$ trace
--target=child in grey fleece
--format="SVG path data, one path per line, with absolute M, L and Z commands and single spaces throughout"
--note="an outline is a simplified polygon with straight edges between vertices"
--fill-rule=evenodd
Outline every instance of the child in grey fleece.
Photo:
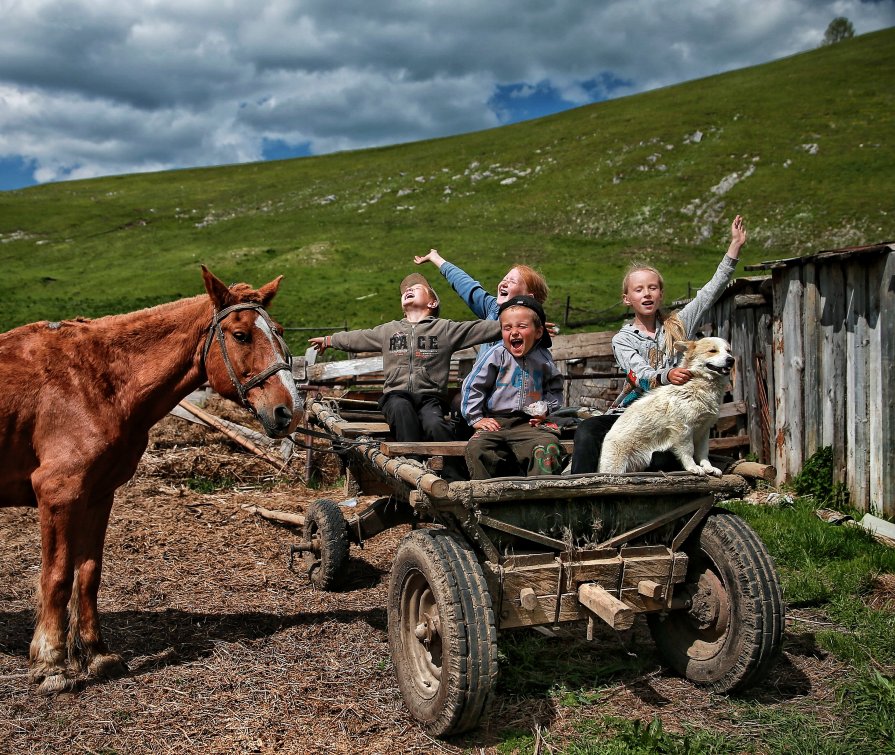
M 445 418 L 450 360 L 455 351 L 474 345 L 495 340 L 500 334 L 500 324 L 492 320 L 456 321 L 439 318 L 440 303 L 436 293 L 422 275 L 415 273 L 406 277 L 400 284 L 401 302 L 405 317 L 373 328 L 336 333 L 331 336 L 310 338 L 309 343 L 320 352 L 330 347 L 348 351 L 379 351 L 383 354 L 384 388 L 379 404 L 395 440 L 403 442 L 428 441 L 437 442 L 454 440 L 453 428 Z M 458 480 L 461 475 L 454 475 L 453 465 L 446 463 L 443 476 Z
M 673 347 L 675 341 L 690 339 L 707 310 L 713 305 L 728 283 L 736 267 L 740 251 L 747 238 L 743 218 L 737 214 L 731 226 L 731 241 L 726 254 L 712 278 L 684 308 L 667 316 L 663 315 L 660 309 L 664 292 L 664 282 L 657 269 L 646 266 L 631 267 L 623 280 L 623 302 L 634 310 L 634 320 L 624 325 L 611 341 L 617 365 L 627 372 L 628 386 L 615 403 L 623 408 L 629 405 L 647 390 L 665 384 L 683 385 L 692 377 L 688 370 L 676 366 L 681 356 Z M 572 474 L 596 472 L 603 439 L 618 416 L 616 412 L 583 421 L 576 431 L 571 470 Z

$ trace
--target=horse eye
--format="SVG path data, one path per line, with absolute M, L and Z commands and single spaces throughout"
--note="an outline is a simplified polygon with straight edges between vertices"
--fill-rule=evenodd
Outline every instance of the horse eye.
M 232 333 L 234 340 L 240 343 L 246 343 L 249 341 L 249 337 L 247 333 L 240 331 L 235 331 Z

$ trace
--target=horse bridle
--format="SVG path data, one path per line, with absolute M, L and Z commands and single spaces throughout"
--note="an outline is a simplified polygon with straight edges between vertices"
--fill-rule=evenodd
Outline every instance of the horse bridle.
M 253 411 L 247 399 L 247 395 L 250 390 L 281 370 L 287 370 L 292 376 L 292 356 L 287 344 L 278 331 L 276 326 L 262 305 L 256 302 L 242 302 L 227 307 L 219 311 L 215 310 L 208 331 L 202 354 L 203 368 L 212 343 L 216 339 L 220 347 L 222 358 L 227 369 L 231 382 L 236 390 L 243 406 Z M 248 379 L 245 383 L 241 382 L 233 366 L 228 354 L 221 324 L 224 319 L 234 312 L 249 309 L 256 310 L 258 315 L 264 319 L 281 350 L 286 362 L 276 362 L 260 373 Z

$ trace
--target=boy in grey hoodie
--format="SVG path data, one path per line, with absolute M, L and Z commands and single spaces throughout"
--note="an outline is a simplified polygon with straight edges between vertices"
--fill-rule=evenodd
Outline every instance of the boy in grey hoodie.
M 467 444 L 466 460 L 472 479 L 484 479 L 505 474 L 535 476 L 555 474 L 560 471 L 560 449 L 557 442 L 558 430 L 555 424 L 546 421 L 546 415 L 560 407 L 562 402 L 562 377 L 548 349 L 551 340 L 543 325 L 546 321 L 543 309 L 535 298 L 523 295 L 514 297 L 501 304 L 499 314 L 503 340 L 492 346 L 479 358 L 463 384 L 461 395 L 461 413 L 476 432 Z
M 454 440 L 452 425 L 445 419 L 451 355 L 456 351 L 474 345 L 495 340 L 500 334 L 500 324 L 492 320 L 456 321 L 439 318 L 440 301 L 424 276 L 414 272 L 400 283 L 401 301 L 404 317 L 372 328 L 336 333 L 330 336 L 310 338 L 309 342 L 319 353 L 330 347 L 348 351 L 379 351 L 383 354 L 384 390 L 379 405 L 396 440 L 402 442 L 428 441 L 437 442 Z M 444 477 L 459 479 L 446 463 Z

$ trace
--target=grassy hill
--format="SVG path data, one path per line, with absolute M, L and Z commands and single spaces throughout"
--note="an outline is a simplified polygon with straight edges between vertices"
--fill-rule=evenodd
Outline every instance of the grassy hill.
M 616 303 L 622 270 L 633 258 L 649 260 L 665 272 L 670 299 L 686 295 L 688 282 L 698 287 L 710 275 L 727 244 L 730 220 L 737 211 L 746 217 L 750 238 L 743 255 L 746 263 L 895 238 L 892 180 L 895 161 L 895 28 L 774 62 L 484 132 L 392 147 L 285 161 L 66 182 L 0 193 L 0 329 L 30 321 L 125 311 L 200 292 L 200 261 L 226 280 L 260 284 L 281 273 L 287 277 L 272 311 L 286 326 L 367 326 L 398 316 L 397 282 L 413 268 L 412 256 L 434 246 L 491 288 L 515 260 L 542 268 L 552 288 L 547 314 L 559 320 L 568 296 L 574 307 L 598 312 Z M 438 276 L 446 317 L 465 318 L 470 315 Z

